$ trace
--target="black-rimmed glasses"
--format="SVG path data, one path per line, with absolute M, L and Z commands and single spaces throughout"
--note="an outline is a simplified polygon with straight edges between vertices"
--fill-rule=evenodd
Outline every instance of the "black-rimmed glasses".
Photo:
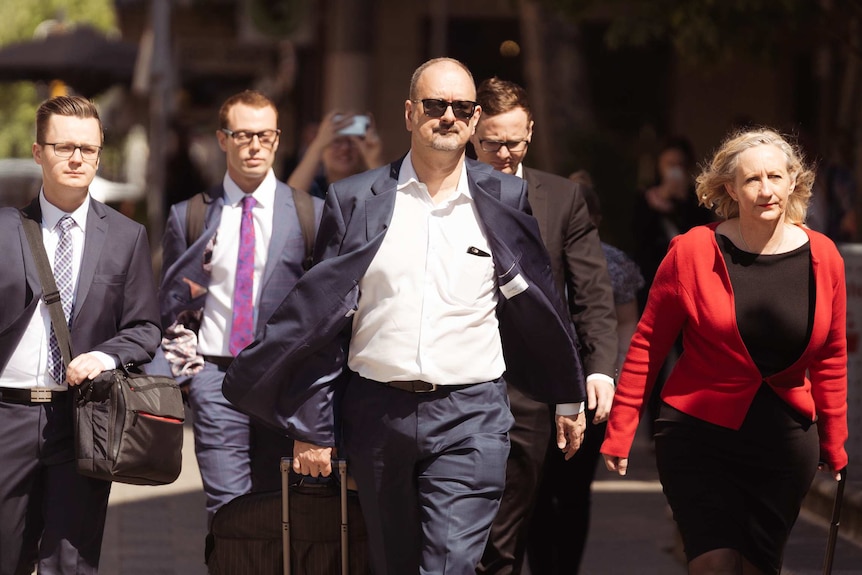
M 67 159 L 72 157 L 76 150 L 80 150 L 82 159 L 87 160 L 94 160 L 99 158 L 102 147 L 88 144 L 77 145 L 72 143 L 50 143 L 46 142 L 41 144 L 43 146 L 52 146 L 55 155 L 62 159 Z
M 509 152 L 519 152 L 524 150 L 529 143 L 529 140 L 503 141 L 480 140 L 479 141 L 481 149 L 485 152 L 492 153 L 499 152 L 500 148 L 505 146 Z
M 449 101 L 441 99 L 423 99 L 412 101 L 417 102 L 421 102 L 427 116 L 433 118 L 441 118 L 446 112 L 447 108 L 451 106 L 455 117 L 462 120 L 468 120 L 474 113 L 478 103 L 474 101 L 463 100 Z
M 220 131 L 232 138 L 235 143 L 239 146 L 244 146 L 249 145 L 254 137 L 257 137 L 260 145 L 267 147 L 271 147 L 279 137 L 281 129 L 269 130 L 265 130 L 256 132 L 245 130 L 234 131 L 227 128 L 221 128 Z

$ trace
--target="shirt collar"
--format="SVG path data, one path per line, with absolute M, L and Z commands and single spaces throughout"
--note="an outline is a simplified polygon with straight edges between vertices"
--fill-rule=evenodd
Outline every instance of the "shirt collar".
M 427 194 L 427 186 L 419 180 L 412 162 L 412 151 L 409 151 L 405 157 L 401 165 L 398 178 L 397 190 L 401 190 L 412 184 L 417 186 Z M 466 198 L 472 200 L 472 194 L 468 182 L 466 166 L 465 160 L 461 165 L 461 171 L 456 191 L 446 202 L 455 201 L 458 197 L 463 195 Z
M 524 172 L 523 163 L 519 163 L 514 174 L 514 175 L 523 179 L 524 176 Z
M 271 168 L 263 180 L 252 194 L 256 201 L 256 206 L 264 208 L 271 208 L 275 203 L 274 199 L 277 182 L 274 172 Z M 226 171 L 223 181 L 223 185 L 225 192 L 225 204 L 233 206 L 238 205 L 246 195 L 232 179 Z
M 87 194 L 82 204 L 71 213 L 64 212 L 48 201 L 44 194 L 44 189 L 42 188 L 39 194 L 39 200 L 42 216 L 43 226 L 49 230 L 53 230 L 61 218 L 69 214 L 82 231 L 86 231 L 87 214 L 90 206 L 90 196 Z

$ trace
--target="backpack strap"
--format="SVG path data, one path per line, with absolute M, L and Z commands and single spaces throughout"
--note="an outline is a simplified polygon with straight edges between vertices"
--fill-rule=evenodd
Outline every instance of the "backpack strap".
M 205 192 L 199 192 L 191 197 L 188 202 L 186 216 L 186 238 L 187 246 L 191 246 L 201 235 L 203 230 L 205 220 L 207 199 Z
M 312 196 L 303 190 L 292 188 L 294 201 L 300 225 L 306 248 L 306 253 L 302 263 L 302 268 L 306 270 L 310 269 L 313 259 L 313 253 L 315 236 L 314 223 L 314 206 Z
M 311 266 L 313 254 L 315 234 L 314 223 L 314 207 L 312 196 L 306 192 L 292 187 L 294 202 L 306 248 L 302 266 L 304 270 L 308 270 Z M 206 206 L 210 201 L 206 192 L 200 192 L 191 197 L 188 202 L 186 216 L 186 236 L 187 246 L 191 245 L 202 235 L 206 213 Z

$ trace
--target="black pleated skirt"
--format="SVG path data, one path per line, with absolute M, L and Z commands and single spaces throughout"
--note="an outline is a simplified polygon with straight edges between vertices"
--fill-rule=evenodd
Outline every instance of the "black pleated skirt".
M 819 460 L 819 440 L 815 425 L 780 399 L 767 384 L 762 384 L 740 429 L 732 430 L 689 416 L 663 403 L 655 427 L 655 449 L 660 480 L 682 537 L 688 561 L 712 550 L 728 547 L 740 551 L 747 560 L 766 573 L 778 574 L 784 547 L 799 513 L 802 502 L 814 478 Z

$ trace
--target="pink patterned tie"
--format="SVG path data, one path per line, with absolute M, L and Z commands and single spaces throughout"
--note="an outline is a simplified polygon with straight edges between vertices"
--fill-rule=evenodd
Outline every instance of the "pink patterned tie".
M 252 209 L 257 201 L 251 196 L 247 194 L 243 199 L 240 233 L 240 244 L 237 261 L 233 303 L 233 316 L 229 344 L 229 352 L 234 356 L 254 340 L 254 319 L 253 300 L 255 235 Z

